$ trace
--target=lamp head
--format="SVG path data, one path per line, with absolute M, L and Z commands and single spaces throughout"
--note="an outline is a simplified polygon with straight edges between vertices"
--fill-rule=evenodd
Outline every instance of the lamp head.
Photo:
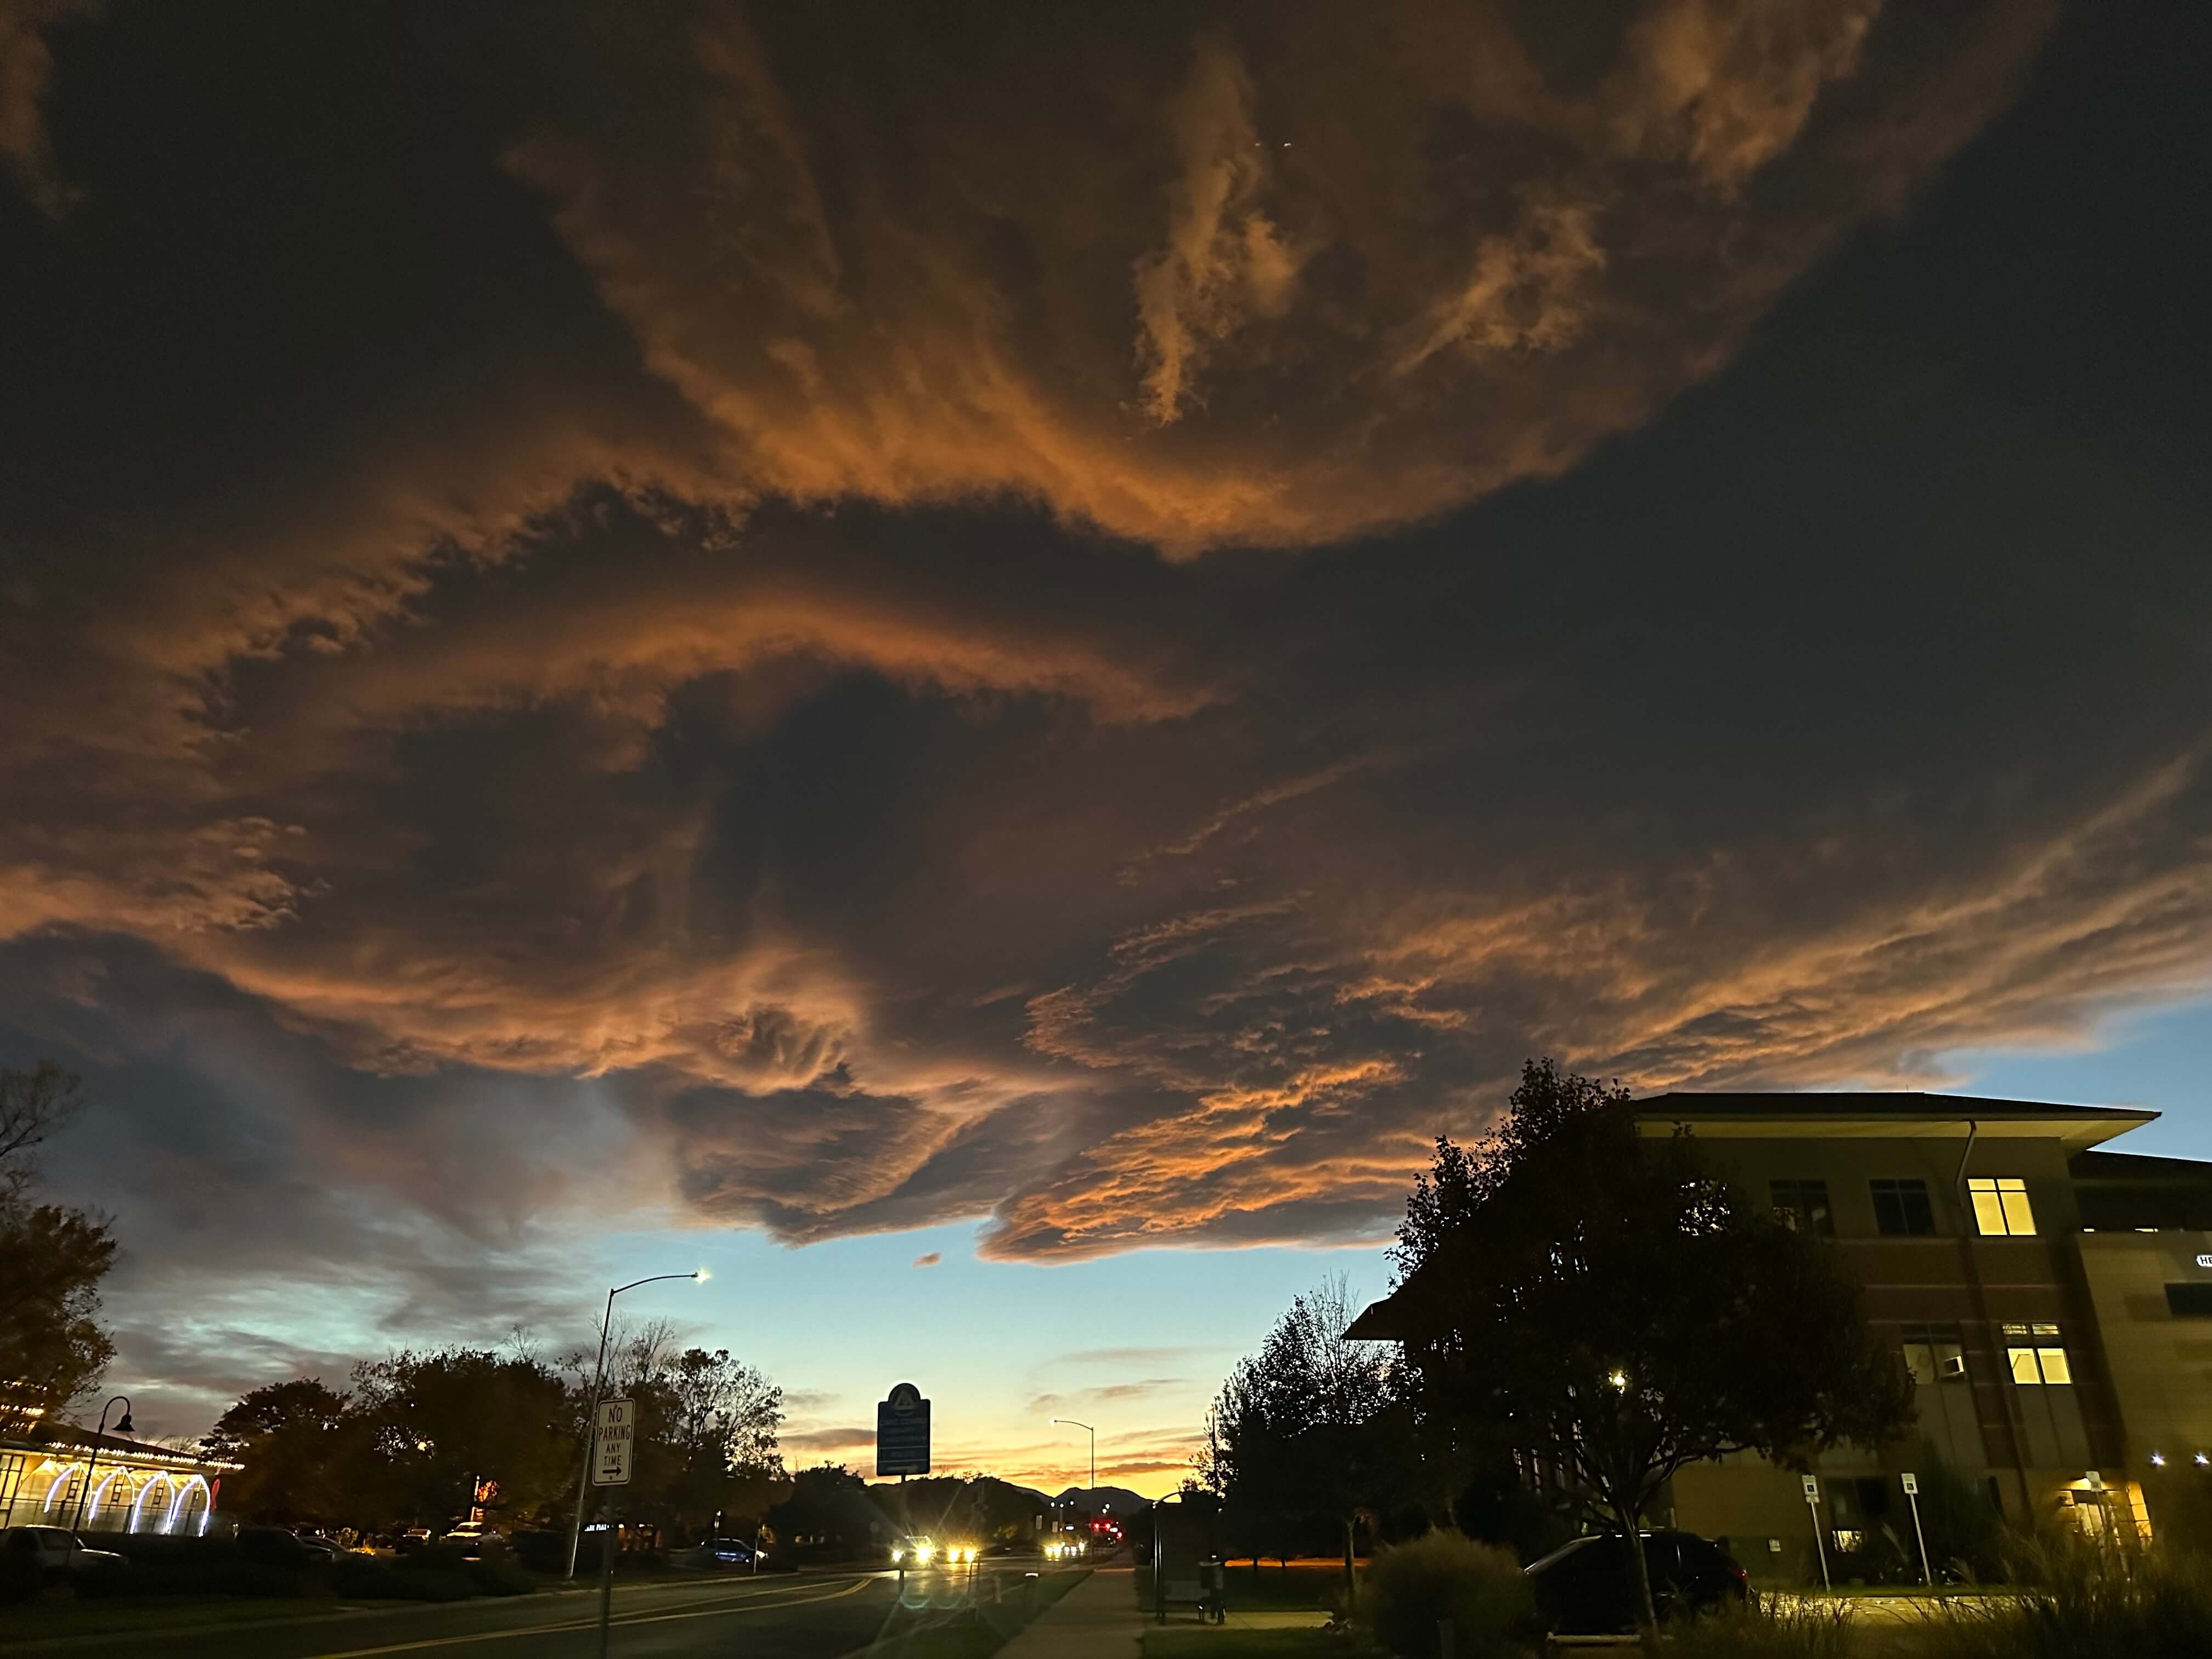
M 131 1411 L 127 1408 L 114 1427 L 115 1432 L 126 1436 L 132 1435 L 135 1431 Z
M 703 1282 L 708 1279 L 710 1276 L 708 1271 L 702 1267 L 695 1271 L 691 1277 L 696 1282 Z

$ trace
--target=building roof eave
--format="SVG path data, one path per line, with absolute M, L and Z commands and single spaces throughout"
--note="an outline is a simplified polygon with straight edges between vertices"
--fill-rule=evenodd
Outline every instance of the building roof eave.
M 2158 1119 L 2157 1111 L 1914 1092 L 1782 1092 L 1745 1094 L 1676 1092 L 1634 1102 L 1638 1133 L 1655 1138 L 1681 1128 L 1711 1139 L 1964 1139 L 1971 1128 L 1978 1139 L 2057 1139 L 2069 1154 L 2081 1152 Z

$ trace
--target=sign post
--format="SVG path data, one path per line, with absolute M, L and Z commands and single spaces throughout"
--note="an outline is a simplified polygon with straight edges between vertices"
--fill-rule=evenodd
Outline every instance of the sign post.
M 1913 1519 L 1917 1541 L 1923 1568 L 1923 1584 L 1932 1589 L 1932 1579 L 1917 1503 L 1917 1473 L 1905 1471 L 1901 1476 L 1904 1492 L 1907 1496 Z
M 597 1409 L 592 1468 L 592 1484 L 596 1486 L 622 1486 L 629 1483 L 635 1428 L 632 1404 L 628 1399 L 617 1397 L 601 1401 Z
M 1825 1551 L 1825 1543 L 1819 1511 L 1820 1487 L 1817 1477 L 1808 1474 L 1802 1477 L 1804 1496 L 1808 1507 L 1825 1592 L 1832 1590 Z
M 876 1472 L 878 1476 L 927 1474 L 931 1469 L 931 1401 L 921 1395 L 915 1385 L 902 1382 L 878 1406 Z
M 597 1408 L 591 1469 L 592 1486 L 613 1488 L 630 1482 L 635 1425 L 632 1402 L 622 1396 L 601 1401 Z M 599 1621 L 599 1655 L 605 1659 L 609 1651 L 613 1567 L 617 1540 L 609 1500 L 601 1504 L 602 1542 L 601 1591 Z
M 896 1474 L 902 1482 L 908 1474 L 927 1474 L 930 1471 L 930 1403 L 913 1383 L 901 1382 L 878 1405 L 876 1472 L 878 1476 Z M 904 1545 L 895 1545 L 901 1599 L 902 1602 L 908 1550 Z

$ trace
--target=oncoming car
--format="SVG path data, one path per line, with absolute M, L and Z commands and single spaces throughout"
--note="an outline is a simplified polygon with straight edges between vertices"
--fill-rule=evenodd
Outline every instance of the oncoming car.
M 893 1546 L 890 1564 L 898 1569 L 973 1564 L 979 1559 L 982 1551 L 976 1546 L 965 1542 L 940 1543 L 926 1536 L 911 1536 Z

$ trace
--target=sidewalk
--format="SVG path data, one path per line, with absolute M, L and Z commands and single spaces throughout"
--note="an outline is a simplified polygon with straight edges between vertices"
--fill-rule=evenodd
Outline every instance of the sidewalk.
M 1123 1567 L 1096 1570 L 1003 1648 L 997 1659 L 1136 1659 L 1145 1619 L 1136 1605 L 1133 1569 Z

